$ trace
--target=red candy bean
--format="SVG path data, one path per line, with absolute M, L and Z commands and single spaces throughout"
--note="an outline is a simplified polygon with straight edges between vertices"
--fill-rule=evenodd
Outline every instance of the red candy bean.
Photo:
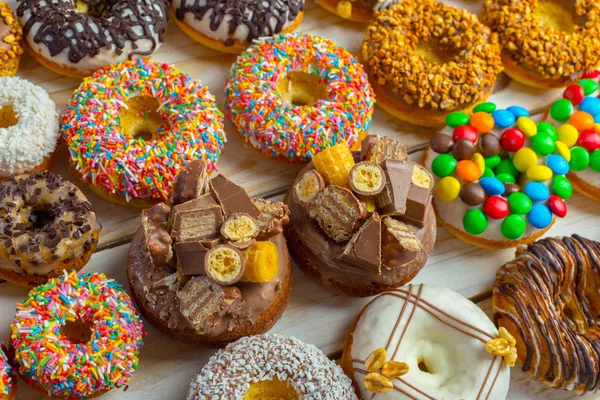
M 515 152 L 524 146 L 525 142 L 525 135 L 518 129 L 514 128 L 510 128 L 505 131 L 501 136 L 500 141 L 501 145 L 506 151 L 511 152 Z
M 590 152 L 600 148 L 600 135 L 594 129 L 588 129 L 581 132 L 578 138 L 578 145 L 584 148 Z
M 509 212 L 509 205 L 507 201 L 503 198 L 499 196 L 490 196 L 485 201 L 483 210 L 486 216 L 493 219 L 502 219 L 508 216 Z
M 477 130 L 473 127 L 469 125 L 463 125 L 455 128 L 453 132 L 453 139 L 455 143 L 462 139 L 466 139 L 476 143 L 478 139 L 478 135 Z
M 572 84 L 566 88 L 563 94 L 563 98 L 570 100 L 573 105 L 577 105 L 581 103 L 583 100 L 585 96 L 584 90 L 580 85 L 576 84 Z
M 558 217 L 562 218 L 566 216 L 567 214 L 567 207 L 564 201 L 559 197 L 553 194 L 549 197 L 548 204 L 549 209 Z

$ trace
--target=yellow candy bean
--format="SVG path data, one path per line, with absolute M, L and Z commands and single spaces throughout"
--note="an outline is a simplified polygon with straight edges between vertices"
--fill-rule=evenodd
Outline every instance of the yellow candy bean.
M 436 188 L 436 193 L 440 200 L 447 202 L 450 202 L 454 200 L 458 197 L 461 187 L 460 182 L 455 178 L 451 176 L 448 176 L 443 178 L 437 183 Z
M 531 137 L 537 134 L 537 126 L 535 122 L 530 118 L 523 116 L 522 116 L 518 118 L 517 122 L 517 126 L 527 137 Z
M 600 133 L 600 124 L 596 123 L 594 126 L 594 130 L 599 133 Z
M 552 178 L 553 174 L 551 169 L 549 167 L 542 165 L 537 165 L 532 167 L 527 170 L 526 174 L 529 179 L 533 181 L 542 182 L 546 181 Z
M 483 174 L 485 170 L 485 162 L 484 157 L 479 153 L 475 153 L 471 161 L 473 161 L 477 166 L 480 172 L 479 178 L 480 177 L 483 175 Z
M 560 141 L 556 141 L 556 147 L 554 153 L 555 153 L 562 156 L 566 159 L 567 162 L 570 162 L 571 158 L 571 153 L 569 147 L 564 143 Z
M 523 147 L 516 152 L 513 157 L 513 163 L 516 169 L 522 172 L 526 172 L 530 168 L 538 164 L 538 157 L 534 150 L 530 148 Z
M 559 126 L 557 130 L 558 135 L 558 139 L 569 147 L 573 147 L 577 142 L 579 134 L 578 130 L 572 125 L 568 124 L 564 124 Z

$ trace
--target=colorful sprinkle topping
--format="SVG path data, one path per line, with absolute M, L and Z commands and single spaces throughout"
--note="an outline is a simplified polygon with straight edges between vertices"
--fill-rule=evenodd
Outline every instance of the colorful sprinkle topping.
M 99 70 L 91 78 L 86 78 L 70 100 L 62 119 L 62 133 L 69 149 L 71 162 L 86 182 L 99 186 L 109 192 L 124 197 L 128 202 L 133 198 L 167 199 L 170 193 L 171 185 L 179 171 L 191 160 L 203 159 L 211 170 L 216 169 L 216 162 L 226 141 L 223 129 L 222 114 L 217 108 L 214 98 L 203 85 L 175 67 L 163 63 L 147 62 L 140 59 L 129 61 Z M 145 140 L 141 137 L 131 137 L 121 128 L 121 112 L 128 109 L 127 101 L 138 96 L 153 97 L 160 105 L 157 111 L 165 122 L 155 131 L 153 140 Z
M 242 136 L 265 155 L 297 162 L 309 162 L 316 153 L 345 139 L 351 147 L 365 134 L 370 125 L 374 102 L 374 95 L 362 67 L 348 51 L 326 39 L 308 34 L 292 33 L 283 34 L 257 42 L 240 55 L 229 73 L 225 90 L 226 100 L 226 115 L 233 123 Z M 284 99 L 278 89 L 278 82 L 297 72 L 302 72 L 326 87 L 325 97 L 309 105 L 295 105 Z
M 552 222 L 554 216 L 565 217 L 567 210 L 564 200 L 572 195 L 572 185 L 565 175 L 572 169 L 573 151 L 560 143 L 561 133 L 545 122 L 535 123 L 524 108 L 516 106 L 498 110 L 496 105 L 488 102 L 478 106 L 476 111 L 470 116 L 460 112 L 452 113 L 446 119 L 448 127 L 431 140 L 431 148 L 436 154 L 431 163 L 430 169 L 436 177 L 435 193 L 438 199 L 449 203 L 459 198 L 468 208 L 463 217 L 463 228 L 468 234 L 479 235 L 488 230 L 489 220 L 499 220 L 502 236 L 513 241 L 525 235 L 528 224 L 537 230 L 547 228 Z
M 11 366 L 3 350 L 3 344 L 0 339 L 0 396 L 6 395 L 9 393 L 11 386 Z
M 127 384 L 138 365 L 138 355 L 143 342 L 142 323 L 129 296 L 120 285 L 103 274 L 89 273 L 78 275 L 74 272 L 68 274 L 65 270 L 64 275 L 32 290 L 24 303 L 17 304 L 16 316 L 11 327 L 11 337 L 21 375 L 44 389 L 49 396 L 83 398 L 104 390 L 121 387 Z M 87 342 L 76 342 L 63 334 L 60 329 L 73 321 L 90 325 L 91 337 Z

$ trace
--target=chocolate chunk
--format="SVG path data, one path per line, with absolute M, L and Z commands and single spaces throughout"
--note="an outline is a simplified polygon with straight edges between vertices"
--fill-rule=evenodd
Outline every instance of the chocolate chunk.
M 474 143 L 470 140 L 466 139 L 461 139 L 456 142 L 452 150 L 453 157 L 459 160 L 471 160 L 475 153 L 475 147 Z
M 173 189 L 171 197 L 171 201 L 174 206 L 198 198 L 206 192 L 208 180 L 208 170 L 204 162 L 200 160 L 194 160 L 188 164 L 178 175 L 173 185 Z
M 470 182 L 463 185 L 460 191 L 460 197 L 462 201 L 466 204 L 470 206 L 476 206 L 481 204 L 485 201 L 486 197 L 485 191 L 481 185 L 474 182 Z
M 236 287 L 230 286 L 228 287 L 224 287 L 222 288 L 225 295 L 224 300 L 225 307 L 222 308 L 221 313 L 224 316 L 225 312 L 234 313 L 244 304 L 244 302 L 241 291 Z
M 399 219 L 419 227 L 423 228 L 429 206 L 432 200 L 431 189 L 423 188 L 412 184 L 407 197 L 405 214 L 397 216 Z
M 205 275 L 204 266 L 205 258 L 206 254 L 209 250 L 202 241 L 192 241 L 190 242 L 185 242 L 175 243 L 174 248 L 176 254 L 178 270 L 182 276 L 196 276 Z
M 405 146 L 395 139 L 389 137 L 376 135 L 368 135 L 361 143 L 361 160 L 373 162 L 381 165 L 386 160 L 394 160 L 405 161 L 408 157 Z
M 382 192 L 376 196 L 376 202 L 379 212 L 383 215 L 403 215 L 406 210 L 406 202 L 411 185 L 413 171 L 414 167 L 412 163 L 406 161 L 386 160 L 383 164 L 383 169 L 386 176 L 386 184 Z
M 414 260 L 418 252 L 422 249 L 422 245 L 415 230 L 407 224 L 387 216 L 383 221 L 382 254 L 382 261 L 384 266 L 389 269 L 405 265 Z
M 289 210 L 286 204 L 281 202 L 268 200 L 259 197 L 252 200 L 254 204 L 260 212 L 260 215 L 256 218 L 260 232 L 256 240 L 266 240 L 282 232 L 283 230 L 283 226 L 289 223 Z
M 454 141 L 452 137 L 448 135 L 441 133 L 437 133 L 432 139 L 430 143 L 431 149 L 437 153 L 441 154 L 450 152 L 454 145 Z
M 482 153 L 487 156 L 493 156 L 499 154 L 501 147 L 499 140 L 493 133 L 487 133 L 480 136 L 479 141 L 479 146 Z
M 256 207 L 244 189 L 240 186 L 234 183 L 222 175 L 219 175 L 209 181 L 209 187 L 214 197 L 222 207 L 225 218 L 234 213 L 246 213 L 256 218 L 260 215 L 260 211 Z
M 183 288 L 177 294 L 180 303 L 179 306 L 181 314 L 186 318 L 197 333 L 203 334 L 210 330 L 214 325 L 217 317 L 223 306 L 222 304 L 225 296 L 221 286 L 205 276 L 200 277 L 194 277 L 187 282 Z
M 172 257 L 171 241 L 172 241 L 167 229 L 168 221 L 171 211 L 171 207 L 164 203 L 160 203 L 149 209 L 142 210 L 142 227 L 144 234 L 145 242 L 151 257 L 152 261 L 157 267 L 161 267 L 167 264 Z
M 354 236 L 346 245 L 338 258 L 342 260 L 370 271 L 381 272 L 381 220 L 377 212 L 374 212 L 363 224 Z
M 214 237 L 218 235 L 222 224 L 224 220 L 221 208 L 208 193 L 198 198 L 182 204 L 174 206 L 172 210 L 171 232 L 171 236 L 175 242 L 196 240 Z

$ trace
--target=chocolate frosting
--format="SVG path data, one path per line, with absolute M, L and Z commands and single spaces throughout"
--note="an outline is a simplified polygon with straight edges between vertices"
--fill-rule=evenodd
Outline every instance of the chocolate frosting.
M 84 0 L 88 7 L 104 17 L 98 17 L 75 11 L 72 0 L 60 0 L 56 2 L 33 0 L 21 0 L 16 12 L 20 18 L 29 13 L 26 22 L 21 21 L 25 37 L 33 30 L 34 34 L 33 42 L 46 46 L 52 57 L 56 56 L 66 49 L 68 50 L 68 58 L 71 63 L 78 63 L 84 58 L 97 56 L 101 49 L 114 45 L 116 54 L 121 55 L 128 41 L 132 42 L 133 50 L 129 55 L 130 59 L 136 56 L 150 56 L 164 40 L 168 22 L 167 3 L 162 0 L 141 1 L 137 0 Z M 137 48 L 136 41 L 147 40 L 152 43 L 150 51 L 142 51 Z M 158 44 L 154 37 L 155 33 L 159 38 Z
M 528 246 L 519 247 L 514 260 L 504 266 L 498 271 L 493 293 L 494 319 L 497 325 L 506 327 L 517 339 L 518 360 L 524 370 L 536 379 L 557 387 L 582 393 L 598 391 L 600 384 L 600 329 L 597 324 L 600 310 L 600 243 L 574 235 L 570 237 L 542 239 Z

